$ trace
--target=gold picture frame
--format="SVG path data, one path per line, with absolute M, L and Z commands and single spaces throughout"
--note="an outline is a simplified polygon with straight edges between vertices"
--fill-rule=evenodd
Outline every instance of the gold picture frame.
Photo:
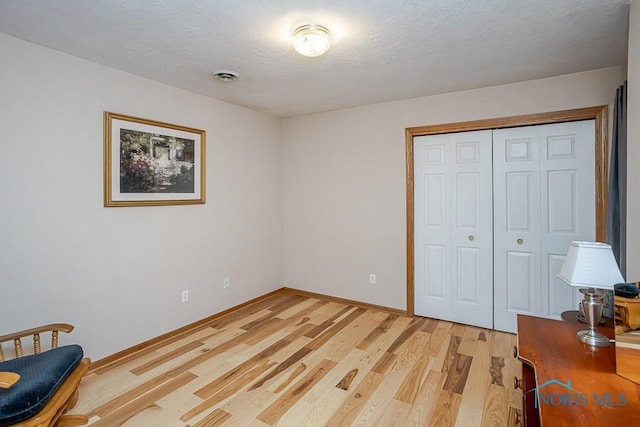
M 104 207 L 152 206 L 198 204 L 205 204 L 205 148 L 206 132 L 203 130 L 105 111 L 104 116 Z

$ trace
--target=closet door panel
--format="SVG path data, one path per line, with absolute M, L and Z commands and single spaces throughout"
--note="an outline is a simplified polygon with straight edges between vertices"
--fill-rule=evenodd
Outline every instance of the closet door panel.
M 437 135 L 414 138 L 414 165 L 415 247 L 416 255 L 414 284 L 415 294 L 415 314 L 491 328 L 493 324 L 492 277 L 492 250 L 491 131 L 456 134 Z
M 514 311 L 531 313 L 534 309 L 534 295 L 536 287 L 534 281 L 534 266 L 535 254 L 528 252 L 524 252 L 508 251 L 506 257 L 507 285 L 506 289 L 507 295 L 506 301 L 508 310 Z
M 414 139 L 414 222 L 415 226 L 414 249 L 415 253 L 414 274 L 415 306 L 415 314 L 449 320 L 451 316 L 451 303 L 452 295 L 450 283 L 452 279 L 451 270 L 452 257 L 450 253 L 452 242 L 451 228 L 452 224 L 451 195 L 451 148 L 448 142 L 449 138 L 443 135 L 436 137 L 419 137 Z
M 457 291 L 456 300 L 460 303 L 471 303 L 480 304 L 481 281 L 480 266 L 480 250 L 476 248 L 463 248 L 458 248 L 457 255 L 457 268 L 458 272 L 457 283 Z
M 546 316 L 556 318 L 560 318 L 561 313 L 568 310 L 575 310 L 579 307 L 577 299 L 579 294 L 575 289 L 559 279 L 557 276 L 565 259 L 566 255 L 554 254 L 549 254 L 548 259 L 547 280 L 548 286 L 547 291 L 542 293 L 546 295 L 545 300 Z
M 556 278 L 572 240 L 595 240 L 595 125 L 593 120 L 499 130 L 494 131 L 494 178 L 495 276 L 495 328 L 515 333 L 517 312 L 559 319 L 562 312 L 576 309 L 581 298 L 577 291 Z M 507 265 L 500 265 L 499 259 L 505 260 Z M 506 251 L 508 256 L 501 256 Z
M 495 329 L 516 333 L 516 313 L 536 314 L 540 309 L 540 294 L 539 290 L 540 276 L 540 151 L 539 130 L 535 127 L 503 129 L 493 131 L 494 224 L 494 325 Z
M 425 279 L 422 283 L 424 287 L 423 292 L 424 295 L 432 298 L 438 298 L 444 302 L 448 293 L 445 284 L 447 280 L 447 250 L 446 246 L 440 245 L 425 245 L 424 250 L 425 257 L 424 262 L 424 275 Z
M 506 232 L 513 233 L 533 233 L 536 225 L 533 218 L 536 201 L 534 199 L 534 183 L 537 182 L 537 174 L 532 171 L 519 171 L 515 172 L 505 172 L 504 177 L 506 194 L 504 196 L 504 200 L 506 211 Z
M 455 182 L 454 203 L 453 207 L 455 222 L 452 230 L 454 248 L 453 253 L 453 280 L 454 292 L 452 304 L 452 318 L 457 322 L 490 328 L 493 327 L 493 265 L 492 179 L 492 162 L 491 131 L 479 131 L 451 134 L 451 141 L 455 156 L 452 166 L 452 174 Z
M 456 242 L 456 272 L 457 278 L 455 286 L 456 290 L 455 300 L 459 303 L 471 303 L 480 304 L 480 294 L 482 283 L 480 264 L 481 256 L 479 245 L 471 247 L 476 238 L 480 225 L 480 209 L 481 205 L 480 188 L 480 178 L 479 173 L 460 173 L 456 175 L 457 187 L 456 195 L 465 195 L 456 197 L 457 223 L 457 230 L 463 230 L 468 234 L 460 233 Z
M 595 124 L 593 120 L 540 126 L 541 154 L 541 187 L 542 191 L 541 204 L 542 212 L 547 213 L 541 217 L 541 249 L 542 261 L 541 270 L 545 279 L 541 284 L 541 316 L 559 319 L 562 312 L 569 310 L 576 310 L 582 298 L 578 291 L 559 280 L 557 276 L 571 241 L 576 240 L 594 241 L 595 236 Z

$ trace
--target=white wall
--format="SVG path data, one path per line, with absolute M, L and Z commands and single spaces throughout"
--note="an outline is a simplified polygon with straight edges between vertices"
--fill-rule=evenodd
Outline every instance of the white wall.
M 246 301 L 282 286 L 282 197 L 281 120 L 267 115 L 238 107 L 86 61 L 0 34 L 0 128 L 1 132 L 0 187 L 0 334 L 51 322 L 70 322 L 77 328 L 66 341 L 80 343 L 91 358 L 95 360 Z M 103 208 L 103 114 L 107 110 L 206 130 L 207 202 L 203 205 L 132 208 Z M 183 305 L 180 301 L 181 289 L 190 289 L 191 301 Z M 224 276 L 231 277 L 231 288 L 221 289 Z
M 406 235 L 405 127 L 411 127 L 612 104 L 616 88 L 623 79 L 623 71 L 619 66 L 593 71 L 527 82 L 374 105 L 319 114 L 290 118 L 283 120 L 284 156 L 284 283 L 288 286 L 400 309 L 406 309 Z M 368 273 L 377 273 L 377 285 L 368 285 Z
M 283 285 L 403 309 L 406 301 L 405 178 L 404 128 L 409 127 L 610 104 L 625 71 L 618 67 L 522 83 L 374 105 L 282 120 L 92 63 L 0 34 L 0 127 L 2 131 L 0 165 L 0 305 L 0 334 L 49 322 L 72 322 L 77 328 L 67 341 L 79 342 L 95 360 L 263 294 Z M 136 208 L 103 208 L 102 203 L 102 112 L 108 110 L 207 130 L 207 203 L 203 205 Z M 179 292 L 188 287 L 192 301 L 181 305 Z M 224 276 L 231 276 L 232 288 L 223 291 L 221 284 Z M 368 273 L 378 274 L 378 285 L 368 285 Z M 637 0 L 634 13 L 636 41 L 639 22 Z
M 640 265 L 637 261 L 640 257 L 640 199 L 637 195 L 640 188 L 640 170 L 637 166 L 636 160 L 640 160 L 640 122 L 638 118 L 640 114 L 640 0 L 633 0 L 630 6 L 627 80 L 628 84 L 627 140 L 628 153 L 627 192 L 627 280 L 631 282 L 640 281 Z

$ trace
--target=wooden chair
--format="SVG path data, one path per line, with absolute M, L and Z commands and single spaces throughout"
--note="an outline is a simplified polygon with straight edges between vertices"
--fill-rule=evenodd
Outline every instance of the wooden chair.
M 38 362 L 39 359 L 50 357 L 54 353 L 59 354 L 69 349 L 79 353 L 78 359 L 82 357 L 82 352 L 79 346 L 68 346 L 58 347 L 58 338 L 59 332 L 70 333 L 74 327 L 68 324 L 52 324 L 6 335 L 0 337 L 0 371 L 7 366 L 15 366 L 15 362 L 24 363 Z M 82 358 L 76 365 L 70 366 L 68 374 L 51 396 L 49 400 L 38 412 L 27 419 L 10 425 L 14 427 L 39 427 L 50 426 L 65 427 L 85 425 L 89 422 L 85 415 L 66 415 L 64 414 L 76 404 L 78 397 L 78 386 L 83 376 L 87 371 L 90 365 L 90 359 Z M 0 392 L 0 396 L 8 396 L 12 389 L 21 381 L 20 375 L 14 372 L 0 372 Z M 51 332 L 51 350 L 58 349 L 52 352 L 48 351 L 42 352 L 41 347 L 40 334 Z M 22 338 L 33 336 L 33 355 L 24 357 Z M 2 344 L 8 342 L 13 342 L 15 356 L 13 364 L 11 360 L 6 361 Z M 24 359 L 18 361 L 19 357 Z

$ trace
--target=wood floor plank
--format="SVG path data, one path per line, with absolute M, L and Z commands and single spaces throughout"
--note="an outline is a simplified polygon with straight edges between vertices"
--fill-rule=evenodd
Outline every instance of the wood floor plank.
M 394 399 L 407 404 L 413 404 L 422 383 L 428 374 L 433 363 L 432 356 L 421 354 L 416 363 L 409 373 L 405 378 L 394 396 Z
M 352 389 L 356 387 L 363 378 L 366 372 L 372 370 L 380 356 L 389 345 L 401 332 L 401 328 L 392 328 L 394 330 L 380 336 L 364 350 L 353 348 L 323 380 L 313 389 L 305 395 L 304 401 L 314 405 L 314 413 L 306 417 L 303 424 L 312 426 L 317 425 L 325 425 L 331 413 L 335 412 L 342 403 L 348 396 Z M 345 391 L 334 386 L 354 370 L 358 370 Z M 393 360 L 398 357 L 394 353 Z
M 314 386 L 318 382 L 336 365 L 335 361 L 325 359 L 318 365 L 312 368 L 308 374 L 306 375 L 273 403 L 258 415 L 257 418 L 269 425 L 276 423 L 282 416 L 286 412 L 302 398 L 306 392 Z
M 297 306 L 299 304 L 304 302 L 304 297 L 296 296 L 296 298 L 292 298 L 288 300 L 285 300 L 273 306 L 268 309 L 268 313 L 263 316 L 241 326 L 239 327 L 245 330 L 249 330 L 253 328 L 261 326 L 264 323 L 276 317 L 279 313 Z
M 269 307 L 269 311 L 273 313 L 279 313 L 288 309 L 308 299 L 308 298 L 295 294 L 291 294 L 288 298 L 277 303 Z
M 377 427 L 402 426 L 406 426 L 405 421 L 412 407 L 410 404 L 393 399 L 392 399 L 386 407 L 381 417 L 370 420 L 371 421 L 366 424 Z
M 136 375 L 140 375 L 149 371 L 171 360 L 192 350 L 204 345 L 204 343 L 199 341 L 193 341 L 177 349 L 163 355 L 137 367 L 130 370 L 130 372 Z
M 316 392 L 317 396 L 310 400 L 308 396 L 321 387 L 321 383 L 311 391 L 295 406 L 301 406 L 294 415 L 285 414 L 282 419 L 283 425 L 294 425 L 297 427 L 308 427 L 325 426 L 331 417 L 349 396 L 349 392 L 335 387 L 327 389 L 323 389 L 322 393 Z M 313 403 L 309 403 L 312 399 Z
M 160 375 L 132 389 L 127 391 L 120 395 L 94 408 L 90 413 L 84 414 L 88 416 L 95 414 L 103 418 L 112 412 L 161 385 L 171 380 L 171 377 L 166 375 Z
M 260 342 L 264 339 L 274 334 L 279 331 L 283 330 L 287 325 L 287 321 L 282 319 L 274 318 L 263 326 L 258 329 L 256 333 L 243 342 L 247 344 L 247 345 L 252 346 Z
M 316 328 L 309 332 L 306 336 L 310 338 L 315 338 L 323 332 L 329 328 L 334 325 L 338 318 L 342 317 L 345 314 L 351 311 L 353 308 L 353 306 L 346 306 L 339 311 L 335 313 L 330 317 L 319 324 Z
M 433 326 L 428 329 L 432 331 L 428 339 L 427 344 L 420 354 L 415 366 L 407 376 L 396 393 L 395 399 L 410 404 L 414 403 L 418 392 L 427 375 L 434 365 L 434 358 L 440 349 L 444 347 L 445 340 L 449 338 L 448 332 L 451 325 L 444 323 L 440 326 L 436 320 Z
M 395 341 L 391 344 L 387 350 L 387 352 L 391 353 L 395 353 L 402 344 L 406 341 L 422 327 L 426 321 L 426 318 L 414 318 L 410 324 Z
M 388 406 L 392 402 L 394 394 L 397 394 L 400 387 L 412 373 L 416 370 L 416 365 L 421 355 L 421 349 L 425 348 L 427 342 L 431 335 L 421 331 L 417 331 L 399 348 L 396 361 L 388 372 L 384 376 L 384 380 L 376 389 L 368 400 L 364 405 L 354 421 L 358 425 L 368 425 L 372 423 L 372 420 L 376 420 L 382 417 Z
M 321 351 L 323 357 L 338 362 L 344 358 L 352 349 L 357 348 L 357 344 L 361 341 L 364 332 L 375 329 L 376 325 L 386 316 L 384 313 L 376 312 L 367 311 L 350 322 L 323 345 Z
M 357 369 L 353 369 L 346 374 L 340 381 L 336 386 L 336 387 L 346 391 L 348 390 L 352 382 L 358 373 L 358 369 L 356 368 Z
M 456 354 L 451 366 L 448 371 L 447 379 L 443 388 L 448 391 L 459 394 L 463 393 L 470 370 L 473 357 L 462 354 Z
M 357 387 L 364 377 L 364 373 L 368 372 L 374 364 L 375 356 L 388 346 L 389 337 L 386 339 L 382 338 L 365 350 L 354 348 L 344 359 L 340 361 L 332 371 L 311 390 L 306 394 L 300 403 L 305 403 L 307 408 L 303 418 L 299 416 L 302 410 L 296 410 L 298 417 L 285 415 L 282 420 L 292 424 L 284 425 L 306 426 L 311 427 L 326 425 L 333 413 L 335 413 L 346 400 L 351 392 Z M 357 371 L 345 390 L 335 386 L 350 373 Z
M 479 333 L 482 331 L 479 328 L 470 326 L 465 326 L 465 328 L 461 338 L 461 341 L 458 349 L 458 353 L 463 354 L 470 356 L 473 356 L 474 354 L 478 339 Z
M 266 310 L 270 307 L 282 301 L 290 299 L 290 295 L 284 294 L 278 294 L 257 302 L 247 307 L 245 307 L 240 310 L 229 313 L 209 323 L 208 326 L 215 329 L 223 329 L 235 322 L 241 321 L 244 319 L 246 323 L 246 318 L 256 313 Z
M 508 393 L 506 388 L 494 384 L 490 384 L 487 389 L 483 411 L 483 416 L 482 427 L 500 427 L 508 425 L 507 417 L 509 412 L 508 407 Z
M 268 363 L 264 361 L 263 363 L 255 367 L 237 378 L 211 396 L 207 398 L 202 402 L 189 410 L 179 418 L 183 421 L 187 421 L 206 410 L 223 401 L 234 394 L 239 390 L 247 385 L 257 377 L 277 363 L 274 362 Z
M 351 312 L 332 326 L 325 331 L 314 339 L 306 346 L 312 350 L 316 350 L 320 348 L 337 334 L 344 328 L 364 313 L 368 311 L 363 308 L 357 308 Z
M 398 318 L 400 316 L 392 314 L 390 314 L 385 317 L 385 319 L 381 322 L 363 339 L 355 347 L 364 351 L 371 343 L 375 342 L 377 338 L 383 334 L 387 333 L 393 324 Z
M 291 366 L 299 362 L 306 356 L 312 352 L 312 349 L 306 346 L 297 351 L 291 356 L 284 361 L 279 364 L 270 372 L 259 380 L 254 383 L 249 387 L 249 391 L 262 387 L 265 383 L 275 377 L 282 372 L 286 370 Z
M 450 334 L 462 338 L 466 326 L 462 324 L 454 323 L 451 328 Z
M 482 409 L 473 408 L 461 402 L 456 420 L 455 426 L 459 427 L 480 426 L 482 422 L 483 413 Z
M 278 317 L 285 318 L 288 320 L 292 320 L 307 319 L 306 321 L 311 321 L 311 317 L 308 317 L 308 315 L 317 314 L 321 308 L 328 304 L 328 301 L 324 301 L 316 301 L 312 304 L 290 314 L 289 313 L 290 310 L 280 313 Z
M 316 310 L 327 303 L 327 301 L 320 301 L 316 299 L 312 298 L 304 298 L 295 305 L 283 310 L 276 314 L 276 317 L 283 319 L 290 319 L 296 317 L 302 318 L 305 313 L 310 313 Z
M 511 356 L 515 335 L 421 317 L 409 317 L 310 296 L 282 293 L 274 295 L 203 324 L 116 360 L 83 378 L 77 409 L 89 416 L 90 426 L 161 426 L 203 427 L 220 425 L 238 427 L 351 425 L 370 426 L 500 426 L 513 425 L 516 413 L 521 413 L 521 391 L 512 389 L 512 377 L 520 374 L 521 364 Z
M 458 354 L 457 350 L 461 341 L 461 337 L 456 335 L 451 335 L 447 352 L 446 353 L 441 371 L 447 373 L 448 373 L 453 364 L 455 359 Z
M 454 336 L 449 333 L 452 326 L 452 322 L 440 321 L 438 326 L 433 334 L 435 336 L 436 334 L 445 333 L 444 338 L 441 342 L 440 346 L 436 349 L 436 353 L 434 359 L 434 363 L 432 369 L 440 371 L 446 372 L 445 360 L 450 352 L 450 346 Z
M 430 427 L 442 427 L 455 426 L 461 400 L 461 394 L 455 393 L 446 390 L 442 390 L 439 396 L 434 410 L 431 414 L 428 425 Z
M 243 343 L 255 335 L 260 334 L 260 329 L 252 329 L 200 354 L 186 362 L 168 371 L 167 375 L 174 377 L 216 356 L 224 353 Z M 281 319 L 270 319 L 270 321 L 264 325 L 268 327 L 268 323 L 281 323 Z
M 266 426 L 268 425 L 262 421 L 257 419 L 258 414 L 275 401 L 278 396 L 265 388 L 261 388 L 250 391 L 241 391 L 228 400 L 220 408 L 232 414 L 232 417 L 225 423 L 225 427 L 244 427 L 253 423 L 257 422 L 261 425 Z
M 492 334 L 487 333 L 484 340 L 477 340 L 470 369 L 468 379 L 465 386 L 461 403 L 461 412 L 456 424 L 461 426 L 481 424 L 477 420 L 478 414 L 482 418 L 485 396 L 491 380 L 491 377 L 488 371 L 491 363 L 491 357 L 493 338 Z
M 230 383 L 236 377 L 243 374 L 253 367 L 257 363 L 267 360 L 280 351 L 289 346 L 302 334 L 310 329 L 313 325 L 303 325 L 295 331 L 263 350 L 244 362 L 238 365 L 233 369 L 218 377 L 205 386 L 198 390 L 195 394 L 204 399 L 209 397 Z M 290 363 L 295 363 L 294 356 L 290 356 L 285 362 Z M 289 362 L 290 358 L 294 361 Z M 296 354 L 300 351 L 299 349 Z
M 294 380 L 301 374 L 306 370 L 306 366 L 304 363 L 300 363 L 300 365 L 277 387 L 274 391 L 275 395 L 279 393 L 290 385 L 293 380 Z
M 434 370 L 430 370 L 420 388 L 412 405 L 409 413 L 404 420 L 404 425 L 411 426 L 427 426 L 435 410 L 439 395 L 446 379 L 446 374 Z
M 431 319 L 427 318 L 424 324 L 421 329 L 424 332 L 433 333 L 437 327 L 439 323 L 439 321 L 435 319 Z
M 154 404 L 155 401 L 175 391 L 189 382 L 197 378 L 195 375 L 187 372 L 169 381 L 138 398 L 123 406 L 103 417 L 92 425 L 96 427 L 107 427 L 120 425 L 130 418 Z
M 210 414 L 200 421 L 196 423 L 193 427 L 216 427 L 221 425 L 227 421 L 232 415 L 218 408 Z
M 374 365 L 371 370 L 374 372 L 382 374 L 386 373 L 396 362 L 397 358 L 397 354 L 386 352 L 384 352 Z
M 505 386 L 503 382 L 503 369 L 505 365 L 504 359 L 505 358 L 491 355 L 491 363 L 489 371 L 491 376 L 491 384 L 503 387 Z
M 356 417 L 369 398 L 384 379 L 384 375 L 371 371 L 365 375 L 363 380 L 347 399 L 328 421 L 326 426 L 351 426 L 353 421 Z
M 310 322 L 316 325 L 319 325 L 323 322 L 336 315 L 336 313 L 341 312 L 347 308 L 352 306 L 347 304 L 343 304 L 329 301 L 321 307 L 316 310 L 307 314 L 310 319 Z M 350 308 L 346 310 L 347 312 Z

